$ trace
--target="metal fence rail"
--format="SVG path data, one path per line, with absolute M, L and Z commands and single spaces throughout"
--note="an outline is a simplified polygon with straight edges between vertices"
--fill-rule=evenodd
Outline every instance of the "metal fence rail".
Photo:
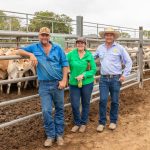
M 141 27 L 138 29 L 137 29 L 122 27 L 122 31 L 125 30 L 131 30 L 131 32 L 139 32 L 139 38 L 136 37 L 132 38 L 122 38 L 118 39 L 118 42 L 127 42 L 132 44 L 138 44 L 139 49 L 136 51 L 129 51 L 129 53 L 136 53 L 138 59 L 137 60 L 137 66 L 135 66 L 131 69 L 137 69 L 135 72 L 128 76 L 128 77 L 124 83 L 123 81 L 123 85 L 121 89 L 122 90 L 123 90 L 135 85 L 142 85 L 139 87 L 143 87 L 143 82 L 146 81 L 150 80 L 150 78 L 144 79 L 143 80 L 143 75 L 144 71 L 146 71 L 149 69 L 144 69 L 143 71 L 143 63 L 146 62 L 150 61 L 150 60 L 144 60 L 143 55 L 143 48 L 144 42 L 150 42 L 150 40 L 147 40 L 143 39 L 143 28 Z M 0 36 L 3 37 L 16 37 L 18 41 L 18 45 L 19 44 L 20 38 L 28 37 L 29 38 L 37 37 L 38 35 L 38 33 L 32 33 L 28 32 L 28 33 L 13 31 L 10 32 L 6 31 L 0 31 Z M 64 36 L 67 39 L 75 39 L 79 36 L 83 36 L 83 29 L 84 25 L 82 16 L 77 19 L 77 23 L 78 25 L 76 26 L 77 30 L 77 34 L 72 34 L 74 35 L 68 34 L 64 34 L 60 36 Z M 35 94 L 37 95 L 33 95 L 21 98 L 10 100 L 3 102 L 0 103 L 0 107 L 1 107 L 14 104 L 21 102 L 24 102 L 30 100 L 35 100 L 35 98 L 39 97 L 39 94 Z M 26 120 L 32 118 L 36 116 L 40 116 L 42 114 L 41 112 L 37 112 L 37 113 L 26 116 L 18 119 L 12 120 L 12 121 L 0 124 L 0 128 L 4 128 L 15 124 Z M 36 76 L 31 76 L 29 77 L 19 78 L 11 80 L 2 80 L 0 81 L 0 85 L 25 81 L 34 80 L 38 77 Z M 22 57 L 18 56 L 0 56 L 0 60 L 18 59 L 22 59 Z M 84 36 L 87 37 L 87 40 L 93 42 L 91 41 L 100 42 L 104 42 L 103 40 L 95 36 L 96 37 Z M 93 24 L 90 23 L 92 27 L 96 25 L 97 29 L 97 36 L 100 28 L 101 30 L 102 25 L 104 26 L 110 26 L 108 25 L 98 24 L 92 23 Z M 95 97 L 91 99 L 91 103 L 92 103 L 99 100 L 101 98 L 99 97 Z M 97 96 L 99 93 L 98 89 L 97 91 L 93 91 L 92 96 Z M 70 103 L 65 104 L 65 108 L 66 107 L 70 106 Z M 99 85 L 98 84 L 94 86 L 97 90 Z M 121 26 L 120 29 L 119 26 L 113 26 L 115 27 L 121 30 Z M 96 76 L 95 79 L 99 79 L 100 77 L 101 76 Z M 69 90 L 68 86 L 65 90 Z M 56 36 L 61 34 L 54 34 Z M 89 24 L 89 22 L 86 22 L 84 23 Z M 86 27 L 88 26 L 87 24 Z

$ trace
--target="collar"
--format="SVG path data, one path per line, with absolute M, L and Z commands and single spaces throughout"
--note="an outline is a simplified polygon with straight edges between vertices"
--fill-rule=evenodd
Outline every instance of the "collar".
M 55 44 L 51 41 L 48 42 L 52 45 L 52 46 L 51 50 L 55 49 L 56 45 L 57 44 Z M 43 50 L 43 46 L 41 42 L 37 43 L 41 46 L 39 47 L 42 47 Z
M 116 46 L 118 44 L 115 42 L 114 41 L 111 47 Z M 102 44 L 102 45 L 106 47 L 106 43 Z

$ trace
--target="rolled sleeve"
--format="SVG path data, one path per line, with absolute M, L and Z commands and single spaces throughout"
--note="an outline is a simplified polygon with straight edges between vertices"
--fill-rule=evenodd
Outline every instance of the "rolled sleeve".
M 21 49 L 28 52 L 33 53 L 33 51 L 34 45 L 32 44 L 33 45 L 24 46 L 26 47 L 21 47 Z

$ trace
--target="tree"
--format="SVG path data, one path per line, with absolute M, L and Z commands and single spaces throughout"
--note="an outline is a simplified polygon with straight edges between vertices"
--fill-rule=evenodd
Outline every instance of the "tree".
M 1 10 L 0 13 L 0 30 L 4 30 L 5 29 L 6 21 L 6 17 L 5 12 L 4 14 Z
M 0 11 L 0 30 L 19 30 L 21 25 L 20 24 L 20 20 L 18 18 L 7 16 L 4 12 Z
M 124 38 L 130 38 L 130 34 L 126 32 L 121 32 L 121 37 Z
M 71 23 L 72 19 L 64 14 L 60 15 L 56 14 L 52 12 L 46 11 L 39 11 L 41 12 L 37 12 L 33 15 L 35 15 L 35 17 L 32 17 L 34 18 L 30 20 L 29 29 L 29 31 L 36 32 L 38 32 L 41 27 L 46 26 L 44 27 L 49 27 L 51 30 L 51 32 L 56 33 L 68 33 L 72 31 L 73 30 L 71 26 Z
M 150 31 L 149 30 L 145 30 L 143 31 L 144 37 L 145 37 L 149 39 L 150 39 Z

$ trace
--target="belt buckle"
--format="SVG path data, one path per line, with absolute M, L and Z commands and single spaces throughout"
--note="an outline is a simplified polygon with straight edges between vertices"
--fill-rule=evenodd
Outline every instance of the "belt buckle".
M 113 78 L 113 75 L 110 75 L 110 78 Z

